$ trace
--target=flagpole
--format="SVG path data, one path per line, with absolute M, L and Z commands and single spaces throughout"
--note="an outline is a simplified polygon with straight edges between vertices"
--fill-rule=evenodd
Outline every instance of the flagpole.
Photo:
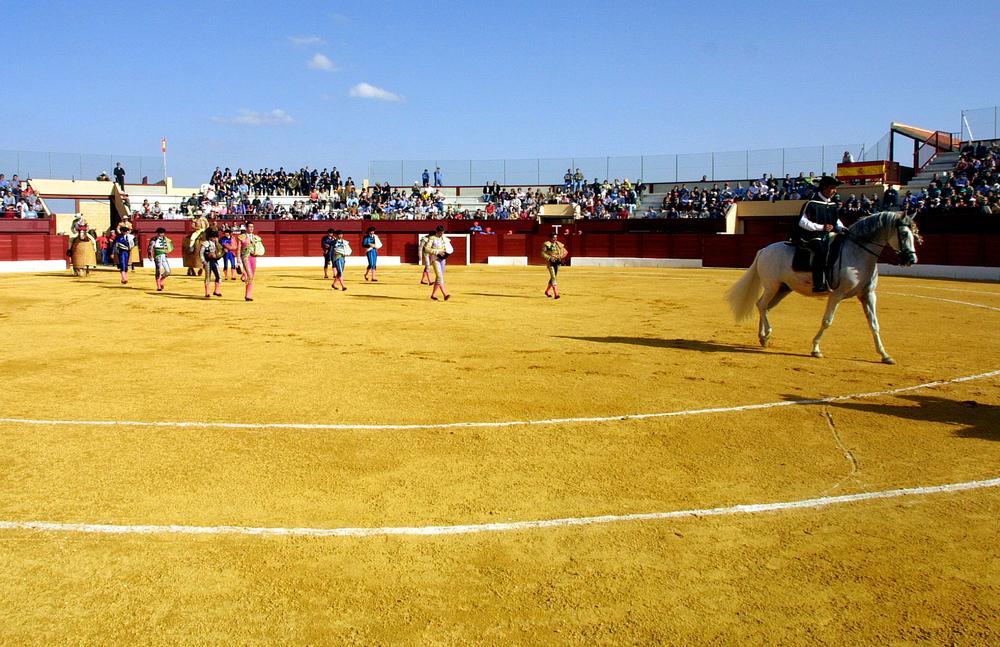
M 163 179 L 165 188 L 167 184 L 167 168 L 166 145 L 166 138 L 162 138 L 161 141 L 162 163 L 163 165 Z

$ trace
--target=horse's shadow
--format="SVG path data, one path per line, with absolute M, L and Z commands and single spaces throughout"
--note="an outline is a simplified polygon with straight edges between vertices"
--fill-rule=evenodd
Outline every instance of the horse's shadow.
M 898 405 L 868 401 L 839 401 L 824 403 L 829 407 L 879 414 L 896 418 L 924 422 L 943 423 L 960 427 L 954 433 L 955 437 L 1000 441 L 1000 407 L 971 400 L 960 401 L 931 395 L 902 395 L 895 396 L 912 404 L 906 405 Z M 785 395 L 786 400 L 801 400 L 801 396 Z
M 806 355 L 779 351 L 750 346 L 737 345 L 711 341 L 688 339 L 667 339 L 643 337 L 610 336 L 602 337 L 567 336 L 556 336 L 557 338 L 600 343 L 623 344 L 711 353 L 765 354 L 770 355 L 782 355 L 792 357 L 805 357 Z

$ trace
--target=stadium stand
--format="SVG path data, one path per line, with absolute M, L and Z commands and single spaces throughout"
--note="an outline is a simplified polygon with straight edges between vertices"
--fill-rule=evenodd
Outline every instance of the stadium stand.
M 1 215 L 5 218 L 13 218 L 34 219 L 47 216 L 47 212 L 44 205 L 28 182 L 22 182 L 16 174 L 9 178 L 4 173 L 0 173 L 0 205 L 2 209 Z
M 952 163 L 953 167 L 941 174 L 934 173 L 925 189 L 915 193 L 908 190 L 903 205 L 905 210 L 916 214 L 939 213 L 963 213 L 972 212 L 988 215 L 1000 214 L 1000 146 L 994 142 L 971 142 L 965 145 L 959 154 L 950 153 L 943 163 Z

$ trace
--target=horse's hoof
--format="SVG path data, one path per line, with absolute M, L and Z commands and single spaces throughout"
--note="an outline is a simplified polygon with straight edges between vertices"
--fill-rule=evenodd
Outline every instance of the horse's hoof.
M 819 358 L 823 358 L 823 354 L 819 351 L 818 350 L 811 352 L 812 357 Z
M 760 337 L 759 340 L 760 345 L 765 348 L 768 347 L 769 343 L 769 338 L 767 337 Z
M 882 363 L 890 365 L 892 365 L 896 364 L 896 361 L 892 358 L 887 356 L 882 358 Z

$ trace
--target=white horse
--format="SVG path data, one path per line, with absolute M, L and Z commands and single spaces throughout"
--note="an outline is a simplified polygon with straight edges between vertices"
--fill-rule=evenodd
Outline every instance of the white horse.
M 896 363 L 882 345 L 876 311 L 877 260 L 885 246 L 890 246 L 898 253 L 900 265 L 908 266 L 918 262 L 914 246 L 921 240 L 913 219 L 896 212 L 881 212 L 860 219 L 849 228 L 839 252 L 830 252 L 834 267 L 830 277 L 831 290 L 827 293 L 812 293 L 811 273 L 793 271 L 792 264 L 795 248 L 783 242 L 776 242 L 759 251 L 752 265 L 727 293 L 726 297 L 738 322 L 751 316 L 755 304 L 759 314 L 759 340 L 762 346 L 767 346 L 772 331 L 767 313 L 792 291 L 807 296 L 824 296 L 828 299 L 821 326 L 813 341 L 812 356 L 821 358 L 820 339 L 832 322 L 838 305 L 844 298 L 857 297 L 863 306 L 878 352 L 886 364 Z

